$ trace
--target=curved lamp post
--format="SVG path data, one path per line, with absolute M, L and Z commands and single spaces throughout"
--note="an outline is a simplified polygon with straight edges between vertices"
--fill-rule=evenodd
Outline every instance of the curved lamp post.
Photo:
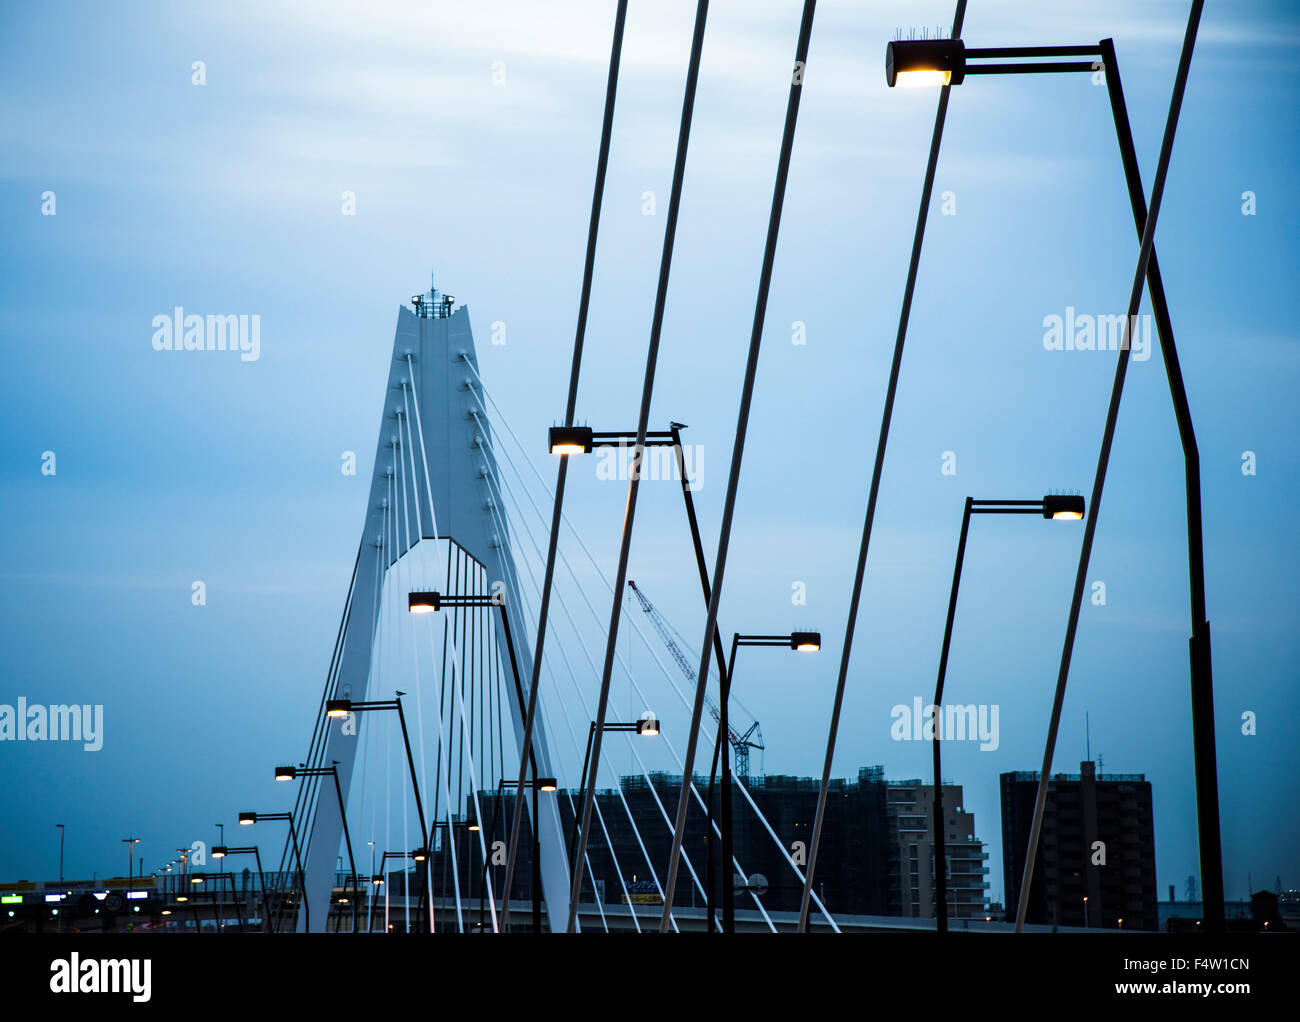
M 291 839 L 298 873 L 305 923 L 309 926 L 309 906 L 305 888 L 305 877 L 300 856 L 300 852 L 295 823 L 292 813 L 287 812 L 269 813 L 260 813 L 249 811 L 239 813 L 238 823 L 242 826 L 249 826 L 258 822 L 275 821 L 288 821 Z
M 1191 627 L 1189 650 L 1194 763 L 1204 910 L 1207 931 L 1220 933 L 1225 928 L 1210 634 L 1206 611 L 1199 453 L 1154 243 L 1147 247 L 1145 275 L 1184 456 Z M 890 42 L 886 50 L 886 77 L 888 85 L 958 85 L 971 75 L 1102 72 L 1106 84 L 1137 235 L 1145 241 L 1148 212 L 1113 42 L 1109 37 L 1093 45 L 1032 47 L 967 48 L 959 39 Z M 1050 765 L 1059 718 L 1055 712 L 1049 730 L 1047 763 L 1040 778 L 1032 834 L 1017 912 L 1017 929 L 1023 929 Z M 1170 143 L 1203 1 L 1193 0 L 1166 136 L 1166 150 Z M 1077 592 L 1072 607 L 1058 688 L 1067 675 L 1080 604 Z M 1108 423 L 1093 504 L 1098 507 L 1113 422 Z M 1085 569 L 1093 532 L 1087 530 L 1081 566 Z M 1112 404 L 1117 404 L 1124 380 L 1121 372 L 1116 379 Z M 1157 191 L 1163 189 L 1163 168 L 1157 170 Z M 1091 60 L 1061 61 L 1060 57 L 1087 57 Z
M 1041 515 L 1043 519 L 1073 521 L 1082 520 L 1085 512 L 1085 502 L 1082 496 L 1048 495 L 1039 500 L 987 500 L 966 497 L 943 639 L 933 704 L 936 714 L 940 714 L 956 605 L 970 519 L 973 514 L 1000 514 Z M 937 932 L 947 932 L 946 845 L 942 795 L 940 718 L 936 716 L 933 746 L 933 786 L 932 805 L 934 865 L 934 904 Z

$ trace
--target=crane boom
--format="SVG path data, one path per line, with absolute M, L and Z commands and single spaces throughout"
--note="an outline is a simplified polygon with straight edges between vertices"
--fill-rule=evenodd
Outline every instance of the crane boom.
M 693 686 L 697 680 L 697 673 L 673 638 L 666 623 L 657 609 L 633 580 L 629 580 L 628 585 L 685 678 Z M 763 749 L 761 730 L 756 720 L 743 735 L 728 723 L 728 740 L 735 752 L 738 772 L 741 776 L 749 776 L 749 748 Z M 706 691 L 704 699 L 710 714 L 716 723 L 721 721 L 719 708 Z M 758 740 L 754 742 L 749 736 L 757 734 Z

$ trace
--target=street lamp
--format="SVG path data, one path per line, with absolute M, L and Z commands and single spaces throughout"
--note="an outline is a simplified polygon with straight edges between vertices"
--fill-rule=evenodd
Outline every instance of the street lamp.
M 469 868 L 472 857 L 473 834 L 481 832 L 481 828 L 473 816 L 464 820 L 451 817 L 433 821 L 432 830 L 436 833 L 439 828 L 446 828 L 447 839 L 440 849 L 443 856 L 442 863 L 441 883 L 438 889 L 438 896 L 444 896 L 448 888 L 448 856 L 459 859 L 460 853 L 457 832 L 464 832 L 466 839 L 464 856 L 465 869 L 453 869 L 450 884 L 453 900 L 459 899 L 461 892 L 461 877 L 465 879 L 464 890 L 466 903 L 471 901 L 473 892 L 473 870 Z M 482 859 L 484 867 L 480 874 L 480 920 L 486 895 L 486 882 L 489 857 L 485 851 Z M 430 892 L 430 909 L 432 912 L 434 893 Z M 481 929 L 481 925 L 473 929 Z
M 1193 751 L 1198 813 L 1198 835 L 1207 930 L 1222 933 L 1225 926 L 1214 719 L 1210 627 L 1206 615 L 1203 534 L 1199 454 L 1158 261 L 1152 241 L 1145 274 L 1184 456 L 1192 637 L 1189 641 Z M 886 50 L 887 85 L 957 85 L 970 75 L 1103 71 L 1137 234 L 1145 241 L 1148 211 L 1112 38 L 1093 45 L 1028 47 L 966 48 L 960 39 L 891 41 Z M 1062 698 L 1058 692 L 1050 724 L 1044 768 L 1041 772 L 1017 914 L 1017 931 L 1023 927 L 1045 802 Z M 1057 688 L 1063 692 L 1081 605 L 1082 587 L 1095 528 L 1092 523 L 1085 535 Z M 1092 500 L 1095 512 L 1098 507 L 1124 379 L 1123 355 L 1115 377 Z M 1174 98 L 1179 103 L 1202 4 L 1193 2 Z M 932 185 L 933 167 L 938 151 L 940 120 L 933 141 L 926 188 Z M 1171 106 L 1166 148 L 1171 144 L 1177 106 Z M 1139 282 L 1135 281 L 1129 318 L 1136 314 Z M 1168 157 L 1157 171 L 1157 191 L 1161 190 Z M 1057 57 L 1088 57 L 1086 61 L 1056 61 Z M 924 222 L 918 223 L 918 245 Z
M 989 500 L 967 497 L 965 502 L 933 703 L 936 715 L 933 744 L 933 770 L 932 818 L 934 861 L 934 902 L 937 932 L 947 932 L 946 833 L 943 809 L 941 769 L 941 735 L 940 731 L 943 693 L 957 598 L 970 520 L 973 514 L 1040 515 L 1044 520 L 1075 521 L 1083 519 L 1085 508 L 1084 497 L 1075 495 L 1048 495 L 1038 500 Z
M 139 843 L 141 839 L 134 837 L 130 837 L 125 839 L 121 839 L 123 843 L 128 843 L 128 880 L 130 881 L 133 877 L 133 864 L 134 844 Z
M 214 922 L 218 931 L 223 930 L 220 898 L 221 900 L 224 881 L 229 881 L 240 932 L 244 932 L 244 920 L 233 873 L 227 871 L 212 873 L 196 873 L 191 876 L 191 885 L 204 885 L 212 905 Z M 225 849 L 225 846 L 214 846 L 214 858 L 223 858 L 225 855 L 216 855 L 215 848 Z M 207 887 L 205 882 L 210 879 L 217 882 L 213 887 Z M 196 921 L 198 920 L 198 908 L 196 903 L 194 910 Z
M 428 858 L 428 850 L 423 848 L 407 852 L 384 850 L 380 856 L 378 867 L 376 868 L 373 855 L 374 845 L 372 841 L 372 875 L 369 883 L 375 889 L 384 888 L 384 933 L 392 932 L 389 922 L 389 893 L 391 886 L 387 882 L 387 872 L 386 863 L 389 858 L 397 860 L 412 860 L 418 863 L 425 862 Z M 403 873 L 403 894 L 406 899 L 408 927 L 405 932 L 409 932 L 409 898 L 410 892 L 409 871 Z M 373 901 L 371 902 L 371 917 L 368 922 L 368 929 L 373 930 Z
M 256 862 L 258 874 L 258 882 L 261 889 L 265 915 L 264 924 L 267 932 L 274 932 L 271 925 L 271 915 L 263 870 L 260 858 L 260 852 L 257 846 L 231 846 L 219 845 L 212 848 L 212 857 L 216 859 L 223 859 L 231 855 L 250 854 L 254 856 Z
M 444 609 L 497 608 L 500 613 L 510 667 L 522 718 L 528 715 L 504 596 L 445 594 L 435 591 L 409 592 L 407 609 L 412 613 L 426 613 Z M 536 853 L 539 846 L 539 829 L 537 790 L 551 792 L 557 790 L 554 778 L 538 778 L 537 762 L 531 743 L 525 741 L 528 751 L 527 767 L 531 770 L 533 781 L 533 829 Z M 534 931 L 540 933 L 540 859 L 535 853 L 533 873 L 534 887 Z M 502 913 L 508 921 L 509 883 L 511 872 L 507 869 L 507 885 L 502 896 Z M 485 855 L 484 882 L 486 886 L 487 864 Z M 521 817 L 517 812 L 514 817 L 516 825 Z
M 656 737 L 661 733 L 658 719 L 648 711 L 645 716 L 635 722 L 624 722 L 606 723 L 601 729 L 605 732 L 632 732 L 644 737 Z M 583 787 L 579 789 L 578 805 L 583 804 L 592 744 L 597 728 L 596 722 L 592 721 L 589 726 L 589 731 L 581 775 Z M 574 853 L 574 844 L 577 840 L 579 821 L 575 814 L 574 831 L 570 843 L 571 870 L 581 868 L 573 859 Z
M 966 69 L 966 56 L 964 46 L 960 39 L 935 39 L 937 40 L 898 41 L 888 44 L 886 54 L 886 78 L 889 86 L 944 86 L 962 83 Z
M 780 635 L 745 635 L 734 633 L 726 671 L 721 673 L 718 724 L 709 789 L 706 840 L 709 844 L 707 869 L 708 879 L 707 901 L 708 933 L 714 930 L 714 890 L 712 840 L 713 821 L 712 816 L 713 789 L 719 758 L 722 763 L 720 810 L 721 848 L 721 870 L 727 879 L 722 886 L 722 933 L 735 933 L 734 913 L 733 850 L 733 825 L 731 795 L 732 778 L 730 748 L 733 738 L 738 743 L 743 739 L 731 731 L 728 720 L 728 706 L 737 648 L 741 646 L 757 646 L 778 647 L 803 652 L 819 651 L 821 644 L 820 632 L 798 631 Z
M 1137 312 L 1142 272 L 1147 278 L 1185 458 L 1188 501 L 1189 568 L 1192 579 L 1192 626 L 1193 722 L 1197 761 L 1198 804 L 1203 875 L 1216 878 L 1217 918 L 1222 923 L 1222 880 L 1209 673 L 1209 631 L 1205 621 L 1200 509 L 1199 461 L 1150 228 L 1158 211 L 1203 0 L 1193 0 L 1153 187 L 1150 225 L 1112 41 L 1104 38 L 1097 46 L 975 50 L 958 47 L 966 2 L 958 0 L 948 51 L 926 54 L 910 41 L 896 41 L 886 49 L 886 78 L 889 85 L 901 84 L 897 71 L 941 72 L 928 80 L 943 86 L 943 71 L 949 72 L 948 84 L 958 84 L 971 74 L 1104 71 L 1137 233 L 1142 239 L 1136 280 L 1130 298 L 1130 323 Z M 799 932 L 807 932 L 813 883 L 856 620 L 907 331 L 950 92 L 946 86 L 941 89 L 927 163 L 880 428 L 831 719 L 817 809 L 800 909 Z M 1119 356 L 1091 503 L 1094 511 L 1086 527 L 1057 686 L 1026 865 L 1032 868 L 1046 795 L 1051 760 L 1099 502 L 1127 364 L 1126 355 Z M 980 59 L 1033 57 L 1035 63 L 980 65 Z M 1022 930 L 1030 883 L 1025 879 L 1017 914 L 1017 930 Z M 1057 63 L 1045 57 L 1100 55 L 1101 61 Z M 901 80 L 926 82 L 925 75 Z
M 555 792 L 559 788 L 555 777 L 543 777 L 524 781 L 522 787 L 532 789 L 532 827 L 533 837 L 531 877 L 532 883 L 532 917 L 534 933 L 541 934 L 541 891 L 539 806 L 538 791 Z M 494 799 L 493 817 L 488 834 L 488 842 L 494 837 L 503 789 L 519 787 L 519 782 L 502 778 L 498 783 Z M 483 884 L 481 888 L 479 928 L 484 928 L 484 921 L 487 872 L 490 866 L 490 859 L 485 858 L 483 870 Z M 502 892 L 502 929 L 506 928 L 507 923 L 504 917 L 508 904 L 509 888 L 505 887 Z M 520 816 L 516 814 L 514 818 L 519 821 Z
M 631 501 L 634 507 L 645 447 L 665 446 L 673 449 L 706 605 L 710 597 L 708 575 L 679 432 L 687 426 L 674 421 L 666 431 L 649 431 L 642 422 L 636 431 L 595 432 L 592 428 L 567 425 L 550 428 L 547 447 L 554 454 L 562 456 L 557 484 L 551 548 L 548 554 L 542 592 L 533 682 L 524 714 L 523 747 L 531 757 L 533 732 L 552 573 L 555 557 L 555 538 L 559 530 L 562 499 L 569 455 L 591 453 L 595 447 L 623 447 L 634 443 Z M 578 835 L 578 846 L 572 857 L 577 860 L 584 859 L 594 793 L 594 775 L 598 770 L 603 728 L 597 728 L 593 748 L 592 778 L 582 777 L 581 788 L 585 794 L 575 814 L 575 830 Z M 504 887 L 503 910 L 507 908 L 516 857 L 522 802 L 515 807 Z M 607 706 L 606 698 L 613 653 L 612 645 L 608 651 L 597 715 L 597 721 L 603 723 Z M 569 928 L 576 923 L 576 904 L 580 893 L 581 869 L 573 868 Z M 612 644 L 622 606 L 616 600 L 609 632 Z M 624 543 L 618 573 L 620 586 L 626 572 L 628 543 Z M 721 642 L 715 628 L 713 636 L 714 651 L 721 671 L 723 658 Z M 521 761 L 519 779 L 524 780 L 525 766 Z M 509 925 L 509 914 L 505 911 L 505 926 Z M 566 422 L 572 422 L 571 407 Z
M 410 613 L 431 613 L 439 610 L 441 605 L 441 598 L 438 592 L 410 592 L 408 596 L 408 609 Z
M 276 766 L 274 776 L 277 782 L 291 781 L 298 778 L 315 778 L 328 776 L 333 778 L 348 855 L 351 888 L 354 895 L 357 889 L 357 875 L 346 815 L 346 811 L 337 768 L 337 760 L 327 767 L 285 766 Z M 351 899 L 353 910 L 353 932 L 357 934 L 358 912 L 357 900 L 355 896 Z
M 421 836 L 421 847 L 429 847 L 429 829 L 426 822 L 401 699 L 405 693 L 397 691 L 393 700 L 370 701 L 355 702 L 349 699 L 332 699 L 326 701 L 326 716 L 335 719 L 342 719 L 355 712 L 367 712 L 385 710 L 395 710 L 399 719 L 418 816 Z M 432 933 L 433 919 L 430 913 L 430 925 Z M 338 781 L 336 773 L 335 779 L 337 791 Z M 346 820 L 344 826 L 346 833 Z
M 290 835 L 299 877 L 304 915 L 305 928 L 310 929 L 309 914 L 309 907 L 305 885 L 305 874 L 302 867 L 294 817 L 291 812 L 261 813 L 250 811 L 239 812 L 238 821 L 241 826 L 249 826 L 258 822 L 277 821 L 288 821 Z

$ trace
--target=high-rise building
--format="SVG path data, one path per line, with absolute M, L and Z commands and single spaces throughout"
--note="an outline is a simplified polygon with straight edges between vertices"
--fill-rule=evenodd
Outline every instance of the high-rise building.
M 890 831 L 890 881 L 888 914 L 916 918 L 935 918 L 934 876 L 933 785 L 916 779 L 887 783 L 887 809 Z M 975 837 L 974 817 L 963 808 L 963 788 L 945 783 L 942 787 L 945 831 L 947 909 L 950 918 L 965 919 L 983 918 L 987 910 L 987 852 L 982 841 Z
M 1082 762 L 1079 775 L 1055 774 L 1049 783 L 1040 841 L 1028 903 L 1026 922 L 1056 925 L 1152 930 L 1158 929 L 1152 790 L 1142 774 L 1097 774 L 1094 762 Z M 1008 919 L 1015 920 L 1039 777 L 1036 772 L 1013 772 L 1001 774 L 1004 876 Z

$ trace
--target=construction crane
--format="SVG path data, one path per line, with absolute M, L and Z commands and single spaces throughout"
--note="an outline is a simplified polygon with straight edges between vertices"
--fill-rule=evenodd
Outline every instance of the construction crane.
M 628 580 L 628 587 L 632 591 L 685 678 L 693 687 L 697 680 L 697 673 L 674 639 L 672 628 L 633 580 Z M 728 728 L 728 740 L 734 751 L 736 774 L 747 779 L 750 774 L 750 749 L 763 751 L 765 747 L 760 724 L 755 720 L 742 733 L 729 723 Z M 720 722 L 719 708 L 706 691 L 705 702 L 714 722 Z

